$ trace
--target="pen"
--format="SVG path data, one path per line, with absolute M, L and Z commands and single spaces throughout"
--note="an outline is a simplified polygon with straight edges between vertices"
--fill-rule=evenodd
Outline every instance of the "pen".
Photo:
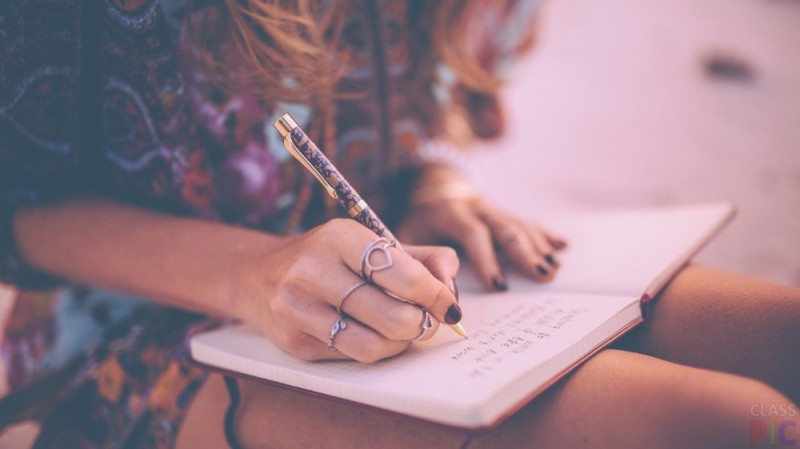
M 337 200 L 347 212 L 349 216 L 371 230 L 380 237 L 384 237 L 396 244 L 398 249 L 403 250 L 401 245 L 376 214 L 329 160 L 288 113 L 274 123 L 274 126 L 282 136 L 285 148 L 291 154 L 309 171 L 313 174 L 332 198 Z M 466 338 L 466 333 L 460 323 L 449 325 L 459 335 Z

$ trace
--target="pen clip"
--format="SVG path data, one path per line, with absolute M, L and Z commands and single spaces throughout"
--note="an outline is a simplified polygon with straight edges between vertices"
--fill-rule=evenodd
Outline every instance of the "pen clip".
M 330 183 L 315 167 L 306 157 L 293 141 L 291 136 L 293 130 L 297 129 L 301 134 L 305 134 L 290 114 L 286 113 L 278 120 L 273 125 L 283 137 L 283 143 L 286 150 L 291 154 L 309 171 L 313 174 L 322 185 L 330 196 L 335 200 L 339 200 L 338 193 Z M 308 141 L 312 146 L 314 142 Z M 325 157 L 320 154 L 321 158 Z
M 283 143 L 287 151 L 291 154 L 309 171 L 314 175 L 333 199 L 338 200 L 339 198 L 338 194 L 334 188 L 330 184 L 307 159 L 297 147 L 291 139 L 290 135 L 288 134 L 283 138 Z

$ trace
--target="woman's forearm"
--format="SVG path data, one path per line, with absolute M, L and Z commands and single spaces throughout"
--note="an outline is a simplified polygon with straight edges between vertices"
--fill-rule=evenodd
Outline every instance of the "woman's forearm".
M 461 317 L 453 283 L 459 266 L 456 252 L 443 248 L 406 245 L 403 251 L 382 243 L 372 231 L 351 219 L 333 219 L 297 236 L 282 237 L 219 223 L 173 216 L 96 198 L 79 198 L 57 204 L 18 210 L 15 215 L 14 231 L 21 253 L 32 266 L 80 283 L 109 288 L 153 299 L 162 303 L 210 314 L 230 316 L 255 326 L 284 351 L 309 360 L 348 358 L 367 363 L 395 355 L 409 347 L 411 340 L 433 336 L 437 322 L 457 323 Z M 379 248 L 389 265 L 374 269 L 368 286 L 354 290 L 345 304 L 342 294 L 364 283 L 365 248 Z M 336 310 L 340 305 L 349 318 L 346 332 L 336 340 L 333 352 L 332 325 L 344 319 Z M 397 301 L 397 296 L 414 302 Z
M 14 231 L 20 250 L 30 265 L 73 281 L 112 289 L 146 297 L 166 304 L 207 313 L 243 318 L 247 313 L 248 295 L 257 290 L 250 285 L 258 279 L 248 279 L 246 265 L 263 259 L 266 254 L 281 244 L 282 238 L 259 232 L 215 222 L 172 216 L 96 198 L 80 198 L 57 204 L 21 210 L 15 216 Z

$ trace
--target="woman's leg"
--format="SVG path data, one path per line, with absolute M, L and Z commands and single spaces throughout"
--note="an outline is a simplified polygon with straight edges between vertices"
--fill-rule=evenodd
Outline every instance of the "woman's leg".
M 567 447 L 662 448 L 686 447 L 719 448 L 750 447 L 750 432 L 751 410 L 787 402 L 787 398 L 765 384 L 739 376 L 683 366 L 639 354 L 606 349 L 495 430 L 469 438 L 465 432 L 382 413 L 261 384 L 243 382 L 242 393 L 244 400 L 237 419 L 238 436 L 246 448 L 324 448 L 328 447 L 369 448 L 380 447 L 403 448 L 435 447 L 440 448 L 563 448 Z M 192 405 L 179 437 L 178 448 L 203 447 L 222 447 L 222 415 L 227 404 L 227 396 L 221 381 L 217 378 L 208 382 Z M 799 417 L 781 418 L 788 423 L 783 434 L 785 441 L 800 436 Z M 766 445 L 770 440 L 762 435 L 755 442 Z
M 682 364 L 739 374 L 766 382 L 800 403 L 800 288 L 774 285 L 756 278 L 706 267 L 690 266 L 682 271 L 659 296 L 653 304 L 651 324 L 638 328 L 616 346 Z
M 569 377 L 544 394 L 493 432 L 477 437 L 469 447 L 475 449 L 504 447 L 537 448 L 702 448 L 706 449 L 725 448 L 769 447 L 768 423 L 756 423 L 751 447 L 751 425 L 763 418 L 752 416 L 751 411 L 775 404 L 784 404 L 789 400 L 770 386 L 749 378 L 676 364 L 636 353 L 609 349 L 598 354 Z M 781 417 L 778 425 L 786 423 L 775 447 L 791 447 L 795 439 L 800 445 L 800 416 Z
M 467 436 L 465 432 L 385 413 L 378 413 L 358 406 L 321 398 L 262 383 L 238 380 L 242 399 L 236 419 L 236 436 L 244 448 L 314 449 L 346 447 L 350 449 L 367 448 L 417 449 L 421 448 L 460 449 Z M 204 447 L 226 448 L 223 432 L 223 416 L 228 403 L 228 395 L 220 376 L 212 375 L 193 402 L 178 437 L 177 449 Z

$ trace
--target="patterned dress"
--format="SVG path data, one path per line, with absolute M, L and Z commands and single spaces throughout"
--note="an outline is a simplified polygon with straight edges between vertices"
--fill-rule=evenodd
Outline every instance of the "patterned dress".
M 320 142 L 325 129 L 321 113 L 301 104 L 284 104 L 224 93 L 182 57 L 187 46 L 183 20 L 188 14 L 213 21 L 223 2 L 206 1 L 189 13 L 180 0 L 5 0 L 0 3 L 0 280 L 14 287 L 10 317 L 0 331 L 6 393 L 0 400 L 0 429 L 29 418 L 43 423 L 36 447 L 105 448 L 172 448 L 184 413 L 207 374 L 189 362 L 185 341 L 192 333 L 221 324 L 207 317 L 137 299 L 73 284 L 28 266 L 16 247 L 11 225 L 14 212 L 22 206 L 52 202 L 73 195 L 93 193 L 164 212 L 240 224 L 274 233 L 296 233 L 330 218 L 336 210 L 307 173 L 287 154 L 270 124 L 287 110 Z M 495 99 L 466 89 L 431 54 L 431 46 L 412 31 L 422 11 L 419 3 L 400 0 L 350 0 L 347 11 L 339 53 L 347 67 L 341 84 L 364 94 L 357 98 L 336 100 L 333 149 L 329 156 L 375 208 L 381 211 L 391 195 L 406 189 L 410 173 L 427 161 L 425 148 L 440 132 L 429 125 L 448 111 L 461 107 L 479 136 L 490 137 L 499 134 L 503 123 Z M 475 42 L 499 71 L 528 43 L 534 2 L 488 3 L 475 26 Z

